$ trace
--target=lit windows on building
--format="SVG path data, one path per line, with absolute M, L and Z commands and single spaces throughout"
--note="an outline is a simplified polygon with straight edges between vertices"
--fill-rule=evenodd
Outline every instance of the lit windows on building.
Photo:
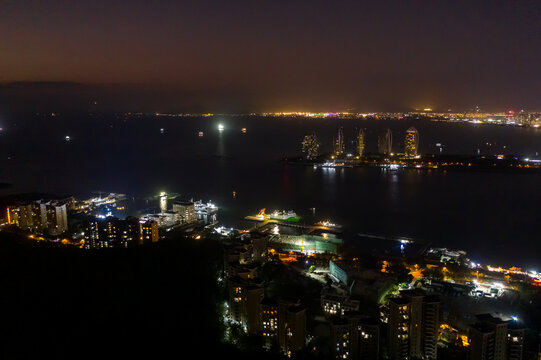
M 318 154 L 318 150 L 320 145 L 316 136 L 315 133 L 311 133 L 313 134 L 305 135 L 305 136 L 302 142 L 302 152 L 304 157 L 308 160 L 313 160 L 317 158 Z
M 344 155 L 345 151 L 345 143 L 343 129 L 341 126 L 338 130 L 337 137 L 335 138 L 334 145 L 334 152 L 335 156 L 340 156 Z
M 357 140 L 357 154 L 361 159 L 363 158 L 366 144 L 365 143 L 365 134 L 363 129 L 360 129 L 358 133 Z
M 405 142 L 405 155 L 406 157 L 411 159 L 415 158 L 418 154 L 419 136 L 419 134 L 416 128 L 412 127 L 411 127 L 406 131 Z

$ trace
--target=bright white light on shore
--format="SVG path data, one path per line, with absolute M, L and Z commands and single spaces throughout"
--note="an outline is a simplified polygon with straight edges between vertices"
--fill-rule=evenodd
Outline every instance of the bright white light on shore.
M 518 317 L 516 316 L 511 316 L 512 320 L 516 322 L 518 321 Z
M 223 124 L 219 123 L 221 124 L 218 124 L 218 129 L 221 133 L 222 130 L 223 132 L 225 128 Z

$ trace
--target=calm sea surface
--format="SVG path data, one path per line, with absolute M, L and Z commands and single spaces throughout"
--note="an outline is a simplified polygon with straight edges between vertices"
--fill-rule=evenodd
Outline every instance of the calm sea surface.
M 322 149 L 330 151 L 333 137 L 338 127 L 343 126 L 350 150 L 354 149 L 353 137 L 360 126 L 366 130 L 368 151 L 375 151 L 378 131 L 386 127 L 393 129 L 393 151 L 402 151 L 404 131 L 412 125 L 420 131 L 420 152 L 437 152 L 436 143 L 443 143 L 445 153 L 473 154 L 477 152 L 495 154 L 515 154 L 533 158 L 541 154 L 541 129 L 514 128 L 489 125 L 456 124 L 409 120 L 279 119 L 275 118 L 214 116 L 210 118 L 141 117 L 118 115 L 61 115 L 55 116 L 2 116 L 0 122 L 0 180 L 14 185 L 0 191 L 0 195 L 23 192 L 46 192 L 89 196 L 94 191 L 125 193 L 136 201 L 164 191 L 180 193 L 182 197 L 215 201 L 220 207 L 219 221 L 226 226 L 243 226 L 245 215 L 257 213 L 260 208 L 294 210 L 309 221 L 329 218 L 345 226 L 344 237 L 349 243 L 362 242 L 356 233 L 370 233 L 391 236 L 404 236 L 455 249 L 465 249 L 475 261 L 506 265 L 521 265 L 528 269 L 541 270 L 541 174 L 401 170 L 392 174 L 375 168 L 323 169 L 283 164 L 278 160 L 284 156 L 298 154 L 303 134 L 315 131 L 322 143 Z M 226 128 L 221 134 L 216 130 L 219 122 Z M 67 134 L 72 141 L 64 141 Z M 240 132 L 245 126 L 247 134 Z

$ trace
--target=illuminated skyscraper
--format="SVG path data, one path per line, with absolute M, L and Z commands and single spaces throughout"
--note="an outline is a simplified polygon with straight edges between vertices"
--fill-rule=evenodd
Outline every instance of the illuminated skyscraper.
M 265 297 L 261 303 L 261 310 L 262 330 L 265 341 L 265 347 L 270 348 L 274 343 L 278 343 L 279 319 L 278 312 L 279 308 L 277 302 L 266 298 Z
M 84 249 L 95 249 L 117 247 L 125 248 L 135 246 L 142 243 L 142 225 L 137 218 L 128 216 L 125 221 L 111 216 L 104 219 L 91 218 L 85 221 L 84 226 Z M 155 236 L 158 236 L 156 224 L 156 229 Z
M 228 280 L 229 300 L 229 313 L 230 319 L 245 326 L 247 330 L 250 334 L 256 334 L 261 332 L 262 328 L 262 315 L 261 311 L 262 307 L 261 303 L 263 299 L 263 289 L 260 283 L 251 281 L 235 276 Z
M 165 192 L 161 192 L 160 195 L 160 209 L 162 213 L 165 213 L 167 210 L 167 195 Z
M 307 160 L 311 160 L 316 159 L 318 155 L 319 143 L 315 134 L 316 133 L 311 133 L 313 134 L 305 135 L 305 136 L 302 143 L 302 152 L 304 156 Z
M 392 151 L 392 134 L 391 130 L 388 128 L 381 132 L 378 138 L 378 152 L 381 154 L 386 155 L 390 155 Z
M 330 351 L 335 359 L 348 360 L 379 359 L 379 318 L 368 318 L 361 315 L 357 312 L 350 312 L 344 317 L 332 317 L 330 320 Z
M 335 139 L 334 148 L 334 153 L 336 156 L 340 156 L 344 154 L 345 150 L 345 145 L 343 132 L 343 128 L 341 126 L 338 131 L 337 138 Z
M 437 358 L 437 347 L 439 323 L 440 301 L 438 297 L 433 295 L 424 295 L 423 292 L 415 290 L 401 291 L 401 298 L 390 298 L 389 305 L 388 336 L 388 349 L 390 358 L 397 360 L 416 358 L 433 360 Z
M 364 154 L 365 144 L 365 137 L 364 130 L 360 128 L 357 139 L 357 145 L 358 155 L 361 159 L 362 158 Z
M 8 223 L 16 225 L 19 228 L 27 231 L 36 232 L 41 232 L 43 229 L 40 207 L 39 203 L 31 202 L 28 203 L 10 206 L 7 209 L 7 217 Z
M 50 235 L 60 235 L 68 230 L 67 211 L 67 207 L 65 203 L 61 201 L 38 201 L 40 206 L 42 227 L 43 226 Z
M 419 139 L 419 135 L 417 129 L 413 127 L 411 127 L 406 131 L 405 142 L 405 153 L 406 157 L 410 158 L 414 158 L 417 156 Z

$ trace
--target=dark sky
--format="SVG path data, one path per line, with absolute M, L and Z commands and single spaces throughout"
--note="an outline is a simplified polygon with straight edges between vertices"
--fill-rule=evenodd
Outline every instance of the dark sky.
M 90 84 L 93 90 L 106 88 L 115 95 L 107 98 L 110 103 L 133 100 L 141 110 L 160 111 L 195 108 L 212 111 L 251 111 L 306 110 L 336 111 L 353 108 L 359 111 L 375 111 L 426 107 L 462 109 L 476 105 L 495 110 L 518 109 L 541 110 L 541 0 L 511 0 L 371 0 L 297 0 L 140 1 L 134 0 L 74 1 L 0 0 L 0 82 L 27 81 L 66 81 Z M 4 89 L 0 96 L 10 100 Z

